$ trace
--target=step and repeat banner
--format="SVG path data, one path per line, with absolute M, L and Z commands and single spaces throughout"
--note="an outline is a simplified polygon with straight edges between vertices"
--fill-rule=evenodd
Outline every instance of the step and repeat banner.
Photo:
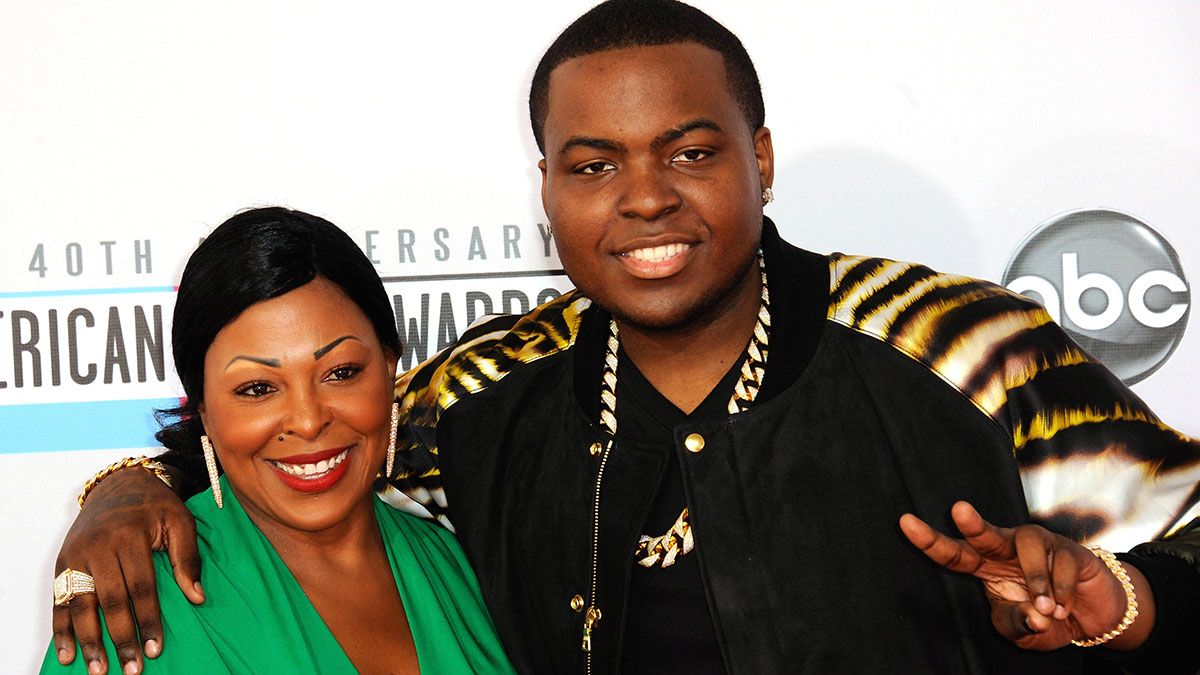
M 346 229 L 371 259 L 393 297 L 406 368 L 433 354 L 482 314 L 525 311 L 570 288 L 547 233 L 525 103 L 530 75 L 543 49 L 589 2 L 474 3 L 416 8 L 352 2 L 338 6 L 250 0 L 232 5 L 151 3 L 0 3 L 0 444 L 0 575 L 6 629 L 0 636 L 0 662 L 7 673 L 33 671 L 49 638 L 53 562 L 84 479 L 121 456 L 154 454 L 155 411 L 179 401 L 168 337 L 177 281 L 187 255 L 207 232 L 240 208 L 279 204 L 320 214 Z M 1200 5 L 1184 2 L 802 2 L 702 0 L 696 3 L 740 35 L 760 70 L 776 155 L 775 203 L 766 208 L 787 239 L 805 248 L 921 261 L 937 269 L 990 279 L 1038 299 L 1077 340 L 1119 374 L 1171 424 L 1200 435 L 1194 375 L 1200 370 L 1200 328 L 1188 325 L 1200 257 Z

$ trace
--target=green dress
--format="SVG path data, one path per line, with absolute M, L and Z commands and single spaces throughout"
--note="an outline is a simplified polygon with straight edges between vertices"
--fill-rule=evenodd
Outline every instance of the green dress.
M 201 605 L 192 605 L 177 587 L 166 553 L 154 554 L 164 633 L 164 652 L 156 659 L 144 659 L 146 673 L 354 673 L 352 664 L 269 541 L 250 520 L 222 476 L 225 509 L 218 510 L 209 490 L 195 496 L 186 502 L 196 519 L 206 601 Z M 434 524 L 396 510 L 375 499 L 375 513 L 412 633 L 421 670 L 425 673 L 513 673 L 480 594 L 478 582 L 453 534 Z M 81 652 L 70 666 L 60 666 L 51 643 L 41 673 L 87 673 Z M 105 629 L 109 673 L 119 673 L 119 661 Z

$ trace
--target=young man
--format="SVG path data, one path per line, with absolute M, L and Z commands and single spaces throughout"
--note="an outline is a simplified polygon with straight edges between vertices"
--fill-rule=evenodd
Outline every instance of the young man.
M 524 672 L 670 671 L 675 672 L 1081 672 L 1086 652 L 1165 673 L 1196 629 L 1200 575 L 1171 548 L 1123 557 L 1142 615 L 1130 622 L 1130 597 L 1108 564 L 1072 542 L 1115 533 L 1134 541 L 1161 537 L 1194 514 L 1198 493 L 1182 487 L 1200 481 L 1200 446 L 1161 425 L 1131 392 L 1068 341 L 1037 305 L 984 283 L 889 261 L 820 256 L 789 246 L 761 214 L 773 179 L 773 153 L 754 68 L 737 38 L 703 13 L 672 1 L 616 1 L 596 7 L 565 30 L 537 68 L 529 102 L 542 159 L 543 198 L 564 267 L 579 290 L 522 317 L 502 317 L 472 329 L 454 346 L 397 381 L 404 426 L 394 500 L 453 524 L 474 568 L 512 661 Z M 57 565 L 90 571 L 123 660 L 140 662 L 124 587 L 130 587 L 142 642 L 162 640 L 153 599 L 139 591 L 149 544 L 169 539 L 182 587 L 199 577 L 181 506 L 147 471 L 122 471 L 98 486 L 69 537 Z M 96 598 L 85 593 L 55 613 L 56 641 L 69 646 L 69 620 L 91 659 Z M 1116 492 L 1084 474 L 1133 476 L 1138 488 Z M 957 500 L 972 502 L 988 519 L 1014 526 L 1040 521 L 1068 539 L 1030 525 L 998 531 Z M 1111 632 L 1122 633 L 1097 649 L 1048 650 Z M 132 533 L 146 543 L 112 553 L 104 540 Z M 937 536 L 908 512 L 944 531 L 960 528 L 968 542 Z M 921 552 L 983 580 L 943 570 Z

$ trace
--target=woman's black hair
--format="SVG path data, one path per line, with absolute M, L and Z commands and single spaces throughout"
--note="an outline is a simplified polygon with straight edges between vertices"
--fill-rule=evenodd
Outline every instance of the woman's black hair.
M 282 295 L 320 277 L 340 287 L 370 321 L 383 348 L 393 355 L 401 354 L 401 346 L 389 296 L 371 262 L 347 234 L 328 221 L 306 213 L 278 207 L 249 209 L 228 219 L 207 236 L 191 256 L 181 278 L 173 315 L 172 346 L 175 368 L 187 397 L 178 408 L 158 412 L 164 426 L 155 437 L 168 451 L 163 458 L 195 481 L 195 490 L 184 487 L 184 495 L 206 488 L 207 481 L 201 458 L 200 436 L 205 433 L 197 410 L 204 397 L 204 357 L 219 331 L 253 304 Z

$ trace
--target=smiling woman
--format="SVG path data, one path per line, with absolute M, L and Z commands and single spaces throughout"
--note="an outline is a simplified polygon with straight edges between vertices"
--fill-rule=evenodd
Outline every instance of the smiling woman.
M 162 636 L 175 646 L 143 665 L 150 672 L 503 672 L 511 670 L 479 594 L 477 582 L 453 536 L 438 526 L 383 506 L 371 488 L 396 440 L 393 379 L 401 347 L 387 296 L 369 261 L 346 235 L 326 220 L 274 207 L 243 212 L 217 228 L 193 254 L 183 274 L 173 323 L 173 353 L 187 398 L 158 436 L 178 465 L 207 463 L 212 484 L 187 502 L 198 530 L 204 574 L 203 604 L 193 605 L 176 586 L 166 553 L 154 560 L 162 609 Z M 106 641 L 106 654 L 47 654 L 42 672 L 95 672 L 118 659 L 115 646 Z M 97 597 L 79 587 L 67 601 L 85 608 Z M 136 672 L 143 664 L 134 661 L 125 672 Z
M 391 377 L 397 363 L 393 351 L 384 349 L 364 314 L 335 283 L 319 277 L 294 290 L 251 306 L 219 332 L 205 356 L 204 398 L 197 409 L 227 476 L 262 530 L 280 526 L 286 530 L 320 531 L 340 525 L 357 508 L 370 509 L 369 487 L 387 451 L 392 394 Z

